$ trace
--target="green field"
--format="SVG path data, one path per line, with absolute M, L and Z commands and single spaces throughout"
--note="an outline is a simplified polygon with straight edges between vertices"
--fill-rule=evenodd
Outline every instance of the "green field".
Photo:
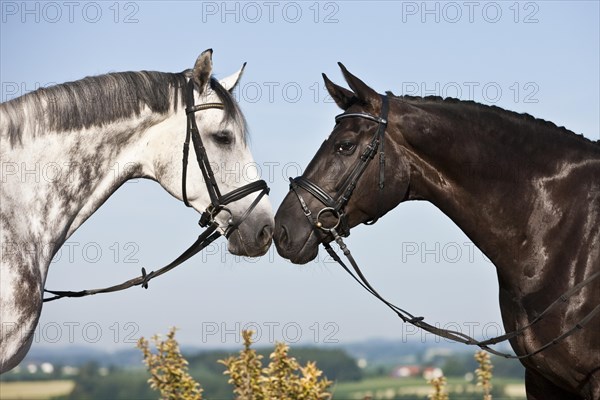
M 352 382 L 338 383 L 332 388 L 335 400 L 361 400 L 370 395 L 373 399 L 380 400 L 391 399 L 402 396 L 412 399 L 427 399 L 427 395 L 431 393 L 431 387 L 421 378 L 406 378 L 402 379 L 385 377 L 363 379 L 358 382 Z M 74 382 L 70 380 L 57 380 L 53 381 L 34 381 L 4 382 L 0 383 L 0 400 L 45 400 L 55 396 L 66 395 L 73 390 Z M 503 396 L 494 396 L 494 400 L 520 400 L 525 399 L 525 391 L 523 381 L 516 379 L 493 378 L 494 386 L 503 387 Z M 461 378 L 449 378 L 447 387 L 451 400 L 458 400 L 465 398 L 467 394 L 480 393 L 480 389 L 472 384 L 468 384 Z
M 334 400 L 361 400 L 370 395 L 374 399 L 392 399 L 396 397 L 405 396 L 412 399 L 427 399 L 427 395 L 431 393 L 431 388 L 423 378 L 405 378 L 401 379 L 386 377 L 379 377 L 365 379 L 358 382 L 347 382 L 336 384 L 333 388 Z M 522 380 L 514 379 L 510 379 L 494 378 L 492 381 L 493 385 L 499 387 L 504 387 L 502 398 L 495 395 L 494 399 L 505 399 L 518 400 L 525 399 L 525 389 Z M 463 398 L 468 394 L 481 393 L 481 389 L 472 384 L 468 384 L 462 378 L 449 378 L 447 388 L 451 400 Z
M 70 380 L 55 380 L 51 381 L 31 381 L 1 382 L 0 385 L 0 399 L 5 400 L 42 400 L 49 399 L 56 396 L 66 395 L 72 391 L 75 385 L 75 382 Z

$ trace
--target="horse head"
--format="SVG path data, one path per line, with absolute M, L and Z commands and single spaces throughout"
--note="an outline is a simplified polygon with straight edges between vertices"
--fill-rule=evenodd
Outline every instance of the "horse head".
M 221 80 L 212 77 L 212 50 L 207 50 L 198 57 L 192 70 L 186 71 L 188 82 L 186 97 L 186 112 L 188 116 L 188 130 L 193 126 L 200 138 L 197 143 L 193 136 L 185 138 L 190 150 L 184 154 L 184 165 L 179 160 L 183 140 L 173 140 L 171 131 L 168 142 L 163 134 L 151 142 L 155 147 L 153 159 L 156 180 L 168 191 L 176 197 L 203 214 L 203 219 L 213 219 L 218 223 L 219 229 L 228 239 L 228 250 L 235 255 L 258 256 L 266 253 L 271 244 L 273 221 L 271 205 L 266 197 L 259 199 L 252 193 L 260 188 L 244 190 L 257 182 L 244 172 L 255 163 L 249 147 L 245 120 L 232 94 L 241 77 L 245 64 L 237 72 Z M 179 126 L 184 118 L 179 116 Z M 232 193 L 238 193 L 232 197 L 227 195 Z M 191 161 L 186 167 L 188 156 Z
M 397 133 L 401 120 L 396 113 L 389 112 L 387 98 L 379 94 L 350 72 L 340 63 L 341 70 L 352 91 L 337 85 L 322 74 L 330 96 L 344 112 L 336 117 L 336 123 L 329 137 L 321 146 L 301 177 L 291 180 L 291 189 L 280 206 L 276 215 L 275 242 L 279 254 L 295 263 L 306 263 L 316 257 L 319 243 L 333 240 L 330 229 L 335 228 L 340 235 L 349 235 L 349 229 L 361 223 L 373 222 L 398 204 L 398 198 L 404 198 L 409 188 L 409 166 L 399 155 L 400 142 Z

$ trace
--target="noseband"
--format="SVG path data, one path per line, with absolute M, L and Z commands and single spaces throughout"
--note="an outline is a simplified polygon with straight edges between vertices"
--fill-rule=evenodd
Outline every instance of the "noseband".
M 223 103 L 209 103 L 194 105 L 194 82 L 189 80 L 186 101 L 186 109 L 187 121 L 186 138 L 183 146 L 182 175 L 182 197 L 186 206 L 191 207 L 188 198 L 186 184 L 190 137 L 193 143 L 198 165 L 202 173 L 209 195 L 211 202 L 202 214 L 199 223 L 200 227 L 212 227 L 217 228 L 216 216 L 222 211 L 227 212 L 230 216 L 227 227 L 224 232 L 224 236 L 228 238 L 250 214 L 252 210 L 256 207 L 263 196 L 269 193 L 269 188 L 264 180 L 259 180 L 235 189 L 222 196 L 210 165 L 209 160 L 198 129 L 195 116 L 195 112 L 211 109 L 224 109 Z M 239 219 L 234 221 L 232 212 L 224 206 L 243 198 L 257 191 L 261 192 Z
M 343 113 L 335 117 L 336 123 L 345 118 L 362 118 L 379 123 L 378 127 L 369 144 L 362 153 L 344 180 L 340 190 L 336 194 L 335 199 L 319 186 L 303 176 L 290 179 L 290 188 L 298 198 L 304 213 L 314 227 L 334 236 L 339 235 L 346 238 L 350 233 L 345 207 L 349 201 L 359 180 L 374 157 L 379 151 L 379 197 L 376 216 L 365 224 L 374 224 L 381 215 L 381 193 L 385 186 L 385 155 L 384 150 L 385 132 L 387 125 L 387 118 L 389 107 L 388 96 L 381 95 L 381 111 L 379 117 L 364 112 L 348 113 Z M 301 188 L 308 192 L 325 206 L 313 217 L 311 212 L 297 188 Z M 330 213 L 335 218 L 336 222 L 329 225 L 324 224 L 321 218 Z
M 195 113 L 201 111 L 209 109 L 224 109 L 224 104 L 217 103 L 194 104 L 194 84 L 191 79 L 188 83 L 186 98 L 186 107 L 187 123 L 186 136 L 183 148 L 182 191 L 183 200 L 187 207 L 191 207 L 187 194 L 187 169 L 190 138 L 193 144 L 198 164 L 206 184 L 211 202 L 201 215 L 199 225 L 205 229 L 193 244 L 171 263 L 155 271 L 148 273 L 142 267 L 142 275 L 119 284 L 100 289 L 92 289 L 77 291 L 56 291 L 43 289 L 54 296 L 43 298 L 44 303 L 66 297 L 80 297 L 123 290 L 133 286 L 141 286 L 146 289 L 150 280 L 167 272 L 181 264 L 205 248 L 222 235 L 218 230 L 219 225 L 215 218 L 222 211 L 227 212 L 230 216 L 223 234 L 227 239 L 238 228 L 255 208 L 264 195 L 269 194 L 269 188 L 264 180 L 259 180 L 235 189 L 223 196 L 220 191 L 212 169 L 196 123 Z M 256 198 L 238 219 L 234 220 L 233 215 L 226 205 L 241 199 L 257 191 L 261 191 Z

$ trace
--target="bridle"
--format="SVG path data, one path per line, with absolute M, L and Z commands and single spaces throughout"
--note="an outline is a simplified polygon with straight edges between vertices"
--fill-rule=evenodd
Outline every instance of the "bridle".
M 389 107 L 389 101 L 387 96 L 381 95 L 381 110 L 379 118 L 364 112 L 342 113 L 335 117 L 336 125 L 341 120 L 347 118 L 362 118 L 379 123 L 377 129 L 370 142 L 357 160 L 340 187 L 334 198 L 319 186 L 305 177 L 301 176 L 294 178 L 290 178 L 290 187 L 298 198 L 305 215 L 315 227 L 333 235 L 339 235 L 346 238 L 350 233 L 345 207 L 349 201 L 360 179 L 371 161 L 379 152 L 379 178 L 378 211 L 376 216 L 365 224 L 374 224 L 381 215 L 380 199 L 385 186 L 385 154 L 384 150 L 385 132 L 387 125 L 387 118 Z M 316 198 L 325 206 L 313 217 L 311 212 L 297 188 L 302 188 Z M 336 221 L 333 225 L 327 225 L 320 219 L 327 214 L 332 214 Z
M 461 332 L 439 328 L 424 321 L 424 317 L 418 317 L 388 301 L 374 289 L 362 272 L 342 238 L 350 235 L 345 207 L 349 201 L 360 178 L 379 150 L 379 192 L 377 204 L 377 215 L 365 224 L 373 224 L 381 215 L 381 202 L 382 192 L 385 186 L 384 176 L 385 162 L 384 144 L 389 106 L 387 96 L 381 95 L 381 111 L 379 117 L 363 112 L 343 113 L 335 117 L 336 123 L 345 118 L 364 118 L 378 123 L 377 131 L 344 180 L 340 191 L 333 197 L 315 183 L 302 176 L 290 179 L 290 190 L 295 193 L 303 211 L 313 229 L 325 233 L 327 239 L 333 239 L 350 263 L 354 272 L 352 272 L 326 240 L 320 240 L 328 254 L 362 287 L 392 310 L 402 321 L 413 325 L 435 335 L 468 345 L 474 345 L 493 354 L 507 358 L 524 359 L 537 354 L 558 343 L 576 331 L 581 329 L 600 312 L 600 303 L 572 327 L 557 337 L 534 350 L 522 355 L 514 355 L 498 351 L 488 346 L 510 340 L 522 334 L 561 304 L 566 303 L 569 298 L 594 280 L 600 278 L 600 271 L 591 275 L 560 296 L 528 324 L 513 331 L 487 340 L 479 341 Z M 326 206 L 319 211 L 315 217 L 297 188 L 302 188 Z M 322 218 L 327 212 L 333 215 L 335 222 L 326 225 Z
M 186 101 L 188 105 L 186 109 L 187 121 L 186 137 L 183 148 L 182 173 L 182 197 L 186 206 L 191 207 L 187 194 L 187 169 L 190 138 L 193 144 L 198 164 L 204 178 L 211 202 L 201 216 L 199 223 L 200 227 L 215 228 L 219 226 L 215 219 L 218 214 L 223 211 L 227 212 L 231 217 L 228 221 L 228 225 L 223 235 L 228 238 L 252 212 L 264 195 L 269 194 L 269 188 L 264 180 L 258 180 L 238 188 L 224 195 L 220 191 L 212 169 L 196 123 L 195 112 L 211 109 L 224 109 L 223 103 L 209 103 L 194 105 L 194 85 L 192 80 L 189 80 Z M 233 221 L 231 211 L 224 206 L 243 198 L 257 191 L 261 192 L 237 221 Z
M 182 172 L 182 197 L 186 206 L 191 207 L 187 193 L 187 169 L 190 139 L 194 147 L 196 158 L 208 191 L 210 199 L 210 203 L 201 215 L 199 225 L 205 229 L 193 244 L 171 263 L 155 271 L 148 273 L 142 267 L 142 275 L 124 282 L 120 284 L 100 289 L 92 289 L 77 291 L 55 291 L 44 289 L 44 292 L 50 293 L 55 296 L 43 299 L 44 303 L 66 297 L 81 297 L 101 293 L 115 292 L 139 285 L 146 289 L 150 280 L 167 272 L 181 264 L 205 248 L 222 235 L 218 230 L 219 224 L 216 220 L 217 215 L 223 211 L 229 214 L 228 224 L 223 233 L 227 239 L 232 235 L 247 218 L 256 207 L 262 198 L 269 193 L 269 188 L 264 180 L 258 180 L 235 189 L 223 195 L 220 191 L 218 184 L 209 162 L 208 156 L 197 126 L 195 114 L 200 111 L 211 109 L 224 109 L 224 105 L 220 103 L 207 103 L 195 105 L 194 94 L 194 82 L 190 79 L 187 85 L 186 100 L 186 110 L 187 121 L 186 136 L 183 147 Z M 226 206 L 255 192 L 259 192 L 259 194 L 241 216 L 235 221 L 232 213 Z

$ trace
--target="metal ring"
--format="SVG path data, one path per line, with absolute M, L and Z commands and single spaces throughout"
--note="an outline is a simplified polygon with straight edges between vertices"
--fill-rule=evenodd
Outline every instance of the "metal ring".
M 229 208 L 225 207 L 221 207 L 221 210 L 213 215 L 213 218 L 217 218 L 215 217 L 222 211 L 223 211 L 229 214 L 229 218 L 227 220 L 228 226 L 233 225 L 233 214 Z
M 315 226 L 318 228 L 324 230 L 322 231 L 330 232 L 335 229 L 339 226 L 341 220 L 341 216 L 339 212 L 333 207 L 325 207 L 318 212 L 315 222 Z M 324 227 L 322 222 L 319 220 L 321 215 L 325 212 L 331 212 L 337 220 L 337 222 L 331 227 Z

